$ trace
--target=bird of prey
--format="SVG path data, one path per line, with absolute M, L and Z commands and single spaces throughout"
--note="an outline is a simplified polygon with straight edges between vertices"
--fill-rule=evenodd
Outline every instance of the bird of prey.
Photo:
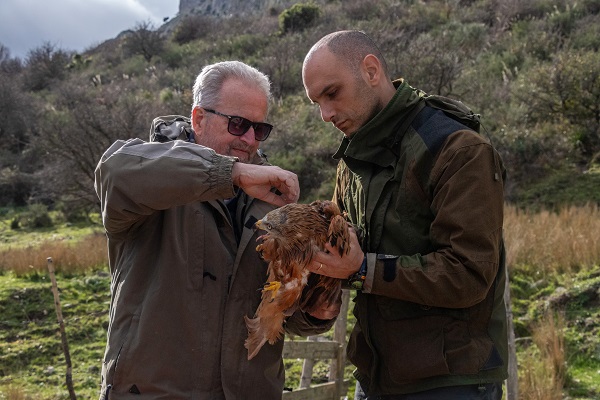
M 339 252 L 340 256 L 349 251 L 349 240 L 348 223 L 335 203 L 328 201 L 315 201 L 309 204 L 289 204 L 271 211 L 256 223 L 257 228 L 267 231 L 257 239 L 262 241 L 256 249 L 266 261 L 269 261 L 267 282 L 262 289 L 262 298 L 253 319 L 244 317 L 249 334 L 244 346 L 248 349 L 248 360 L 252 359 L 267 341 L 272 344 L 283 337 L 284 331 L 283 325 L 285 318 L 293 314 L 299 306 L 304 312 L 309 312 L 318 305 L 313 302 L 318 298 L 325 299 L 325 304 L 332 304 L 339 295 L 340 286 L 337 279 L 320 275 L 313 274 L 308 285 L 310 272 L 306 267 L 311 261 L 315 252 L 324 250 L 324 245 L 327 241 Z

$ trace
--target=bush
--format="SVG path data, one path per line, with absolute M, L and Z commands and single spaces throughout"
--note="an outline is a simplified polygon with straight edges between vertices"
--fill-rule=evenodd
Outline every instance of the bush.
M 181 45 L 190 42 L 194 40 L 203 38 L 212 32 L 215 27 L 214 20 L 207 16 L 193 14 L 186 17 L 179 23 L 173 35 L 173 41 Z
M 24 226 L 31 228 L 47 228 L 53 226 L 53 222 L 48 212 L 48 209 L 46 205 L 39 203 L 34 203 L 29 206 L 27 212 L 23 216 L 23 222 Z
M 279 26 L 281 31 L 285 33 L 304 30 L 308 27 L 312 26 L 321 14 L 320 8 L 316 5 L 311 3 L 307 4 L 297 3 L 290 8 L 283 11 L 279 16 Z
M 24 80 L 26 88 L 32 91 L 40 91 L 49 87 L 55 82 L 62 80 L 66 77 L 65 68 L 70 61 L 70 57 L 68 53 L 60 49 L 58 49 L 52 44 L 47 42 L 41 46 L 30 51 L 26 63 L 27 68 L 25 73 L 26 79 Z
M 33 175 L 24 173 L 13 167 L 14 168 L 4 168 L 0 170 L 0 205 L 5 206 L 25 206 L 29 197 L 30 197 L 37 185 L 36 180 Z

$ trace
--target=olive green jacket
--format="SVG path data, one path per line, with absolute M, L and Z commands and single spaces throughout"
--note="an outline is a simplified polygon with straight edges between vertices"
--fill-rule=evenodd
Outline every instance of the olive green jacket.
M 415 89 L 400 80 L 395 96 L 383 110 L 349 139 L 345 137 L 335 157 L 340 159 L 334 199 L 364 234 L 363 250 L 367 253 L 367 277 L 364 290 L 356 295 L 354 313 L 357 320 L 349 341 L 348 358 L 357 367 L 355 374 L 368 395 L 399 394 L 427 390 L 435 387 L 501 381 L 507 377 L 507 340 L 505 307 L 503 297 L 505 282 L 504 252 L 502 239 L 504 170 L 499 156 L 486 139 L 435 109 L 426 106 L 414 119 L 410 113 L 422 99 Z
M 254 229 L 254 223 L 275 207 L 234 190 L 230 174 L 236 158 L 219 155 L 209 148 L 178 140 L 165 143 L 150 143 L 137 139 L 115 142 L 103 155 L 95 171 L 95 187 L 101 203 L 102 216 L 108 240 L 109 263 L 112 276 L 110 313 L 107 344 L 102 371 L 101 399 L 192 399 L 211 400 L 234 399 L 246 400 L 281 399 L 284 381 L 282 355 L 283 341 L 264 345 L 256 357 L 248 361 L 244 342 L 248 334 L 243 316 L 252 317 L 261 300 L 261 288 L 267 277 L 267 265 L 255 250 L 258 231 Z M 334 321 L 319 321 L 297 310 L 286 322 L 285 331 L 304 336 L 329 330 Z M 236 219 L 232 219 L 224 200 L 236 197 Z

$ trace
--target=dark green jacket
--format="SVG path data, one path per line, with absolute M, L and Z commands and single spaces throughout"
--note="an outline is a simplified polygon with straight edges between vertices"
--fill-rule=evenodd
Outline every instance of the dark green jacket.
M 405 82 L 397 81 L 397 93 L 386 107 L 350 139 L 345 138 L 335 156 L 340 159 L 334 199 L 364 233 L 363 250 L 367 252 L 368 268 L 365 290 L 357 293 L 354 311 L 357 321 L 349 340 L 348 357 L 357 368 L 355 374 L 368 395 L 409 393 L 444 386 L 501 381 L 507 377 L 507 340 L 505 307 L 503 296 L 505 281 L 504 252 L 502 239 L 504 170 L 499 156 L 486 139 L 435 109 L 426 106 L 414 117 L 410 116 L 413 109 L 423 98 Z

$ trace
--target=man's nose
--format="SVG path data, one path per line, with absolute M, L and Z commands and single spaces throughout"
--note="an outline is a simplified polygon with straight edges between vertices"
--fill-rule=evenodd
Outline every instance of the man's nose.
M 256 141 L 254 127 L 251 126 L 240 138 L 242 141 L 250 145 L 254 144 Z
M 331 122 L 334 114 L 332 110 L 330 108 L 324 107 L 320 107 L 321 116 L 323 121 L 326 122 Z

